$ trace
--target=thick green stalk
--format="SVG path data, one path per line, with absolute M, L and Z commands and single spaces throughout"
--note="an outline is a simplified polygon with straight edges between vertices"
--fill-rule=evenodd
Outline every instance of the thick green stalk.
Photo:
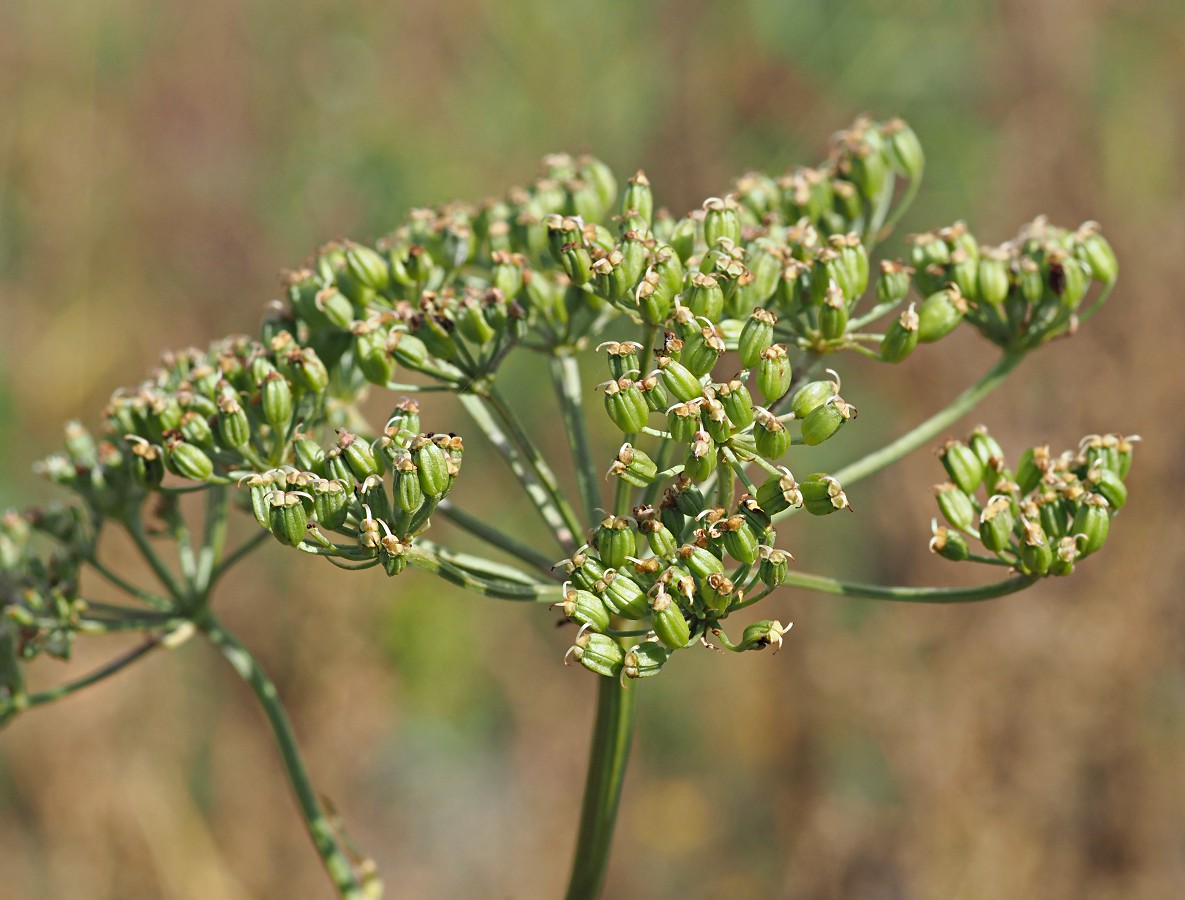
M 251 689 L 262 707 L 270 725 L 290 784 L 294 792 L 308 832 L 322 860 L 323 865 L 340 896 L 346 900 L 366 900 L 366 894 L 355 873 L 354 868 L 316 794 L 297 746 L 295 733 L 274 684 L 248 650 L 208 611 L 196 624 Z
M 567 900 L 594 900 L 600 895 L 605 878 L 636 717 L 637 687 L 627 688 L 614 678 L 600 677 L 598 681 L 598 701 L 577 842 L 569 884 L 566 896 Z
M 596 521 L 598 509 L 602 507 L 600 488 L 584 413 L 582 392 L 583 388 L 578 361 L 571 352 L 565 351 L 549 358 L 549 365 L 565 428 L 572 448 L 576 479 L 587 519 L 590 523 Z

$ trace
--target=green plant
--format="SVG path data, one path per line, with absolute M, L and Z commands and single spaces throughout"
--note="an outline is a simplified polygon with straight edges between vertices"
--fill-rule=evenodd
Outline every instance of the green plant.
M 564 657 L 603 677 L 569 897 L 596 897 L 603 880 L 632 735 L 637 681 L 663 672 L 676 652 L 697 646 L 736 652 L 782 647 L 789 625 L 767 618 L 733 629 L 731 617 L 785 586 L 880 600 L 946 603 L 982 600 L 1018 591 L 1049 575 L 1065 575 L 1101 546 L 1125 495 L 1133 438 L 1093 435 L 1064 455 L 1032 447 L 1012 467 L 985 428 L 943 445 L 939 456 L 950 480 L 936 490 L 944 525 L 935 525 L 930 549 L 949 559 L 1007 568 L 1009 577 L 974 588 L 918 588 L 857 584 L 799 572 L 776 542 L 777 523 L 803 510 L 816 517 L 847 509 L 852 485 L 941 435 L 1042 343 L 1070 334 L 1104 302 L 1118 275 L 1115 257 L 1093 223 L 1070 232 L 1037 219 L 1002 247 L 982 247 L 962 223 L 910 239 L 908 261 L 872 261 L 872 252 L 901 216 L 920 185 L 924 155 L 905 123 L 861 121 L 834 139 L 828 161 L 777 178 L 749 173 L 725 196 L 678 220 L 655 207 L 647 178 L 638 172 L 619 194 L 614 176 L 594 158 L 548 157 L 539 180 L 501 200 L 416 211 L 377 245 L 334 244 L 286 278 L 286 301 L 268 312 L 259 338 L 233 337 L 166 356 L 145 382 L 111 397 L 100 439 L 79 424 L 68 425 L 64 450 L 42 463 L 43 473 L 75 494 L 73 504 L 5 514 L 0 530 L 0 721 L 105 679 L 150 652 L 201 634 L 217 648 L 255 693 L 268 718 L 307 827 L 332 881 L 343 897 L 376 896 L 381 887 L 369 863 L 352 853 L 315 795 L 274 684 L 211 609 L 214 591 L 226 570 L 268 539 L 348 571 L 380 567 L 393 576 L 415 567 L 487 597 L 553 604 L 578 628 Z M 972 327 L 1002 351 L 997 364 L 945 408 L 887 445 L 834 473 L 807 473 L 811 448 L 832 438 L 857 416 L 828 360 L 848 350 L 892 365 L 962 325 Z M 539 547 L 463 509 L 462 438 L 423 428 L 419 401 L 451 393 L 513 473 L 555 540 L 555 547 Z M 510 353 L 534 357 L 553 385 L 575 465 L 575 484 L 566 486 L 499 386 L 499 368 Z M 21 664 L 41 653 L 67 659 L 75 635 L 143 631 L 144 643 L 95 672 L 46 690 L 26 690 Z M 101 558 L 101 538 L 108 527 L 126 532 L 158 580 L 152 589 L 133 583 Z M 584 404 L 596 385 L 606 416 L 624 440 L 614 460 L 596 459 Z M 432 515 L 443 516 L 512 562 L 458 552 L 428 538 Z M 402 395 L 379 428 L 364 420 L 359 403 L 372 388 Z M 81 576 L 88 570 L 127 593 L 126 605 L 87 600 Z M 230 508 L 248 511 L 260 530 L 228 551 Z M 599 377 L 581 371 L 595 346 Z

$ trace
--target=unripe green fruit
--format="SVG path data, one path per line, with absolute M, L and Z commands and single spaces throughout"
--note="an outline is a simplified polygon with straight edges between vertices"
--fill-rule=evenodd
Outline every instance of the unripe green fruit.
M 175 474 L 187 479 L 198 481 L 206 481 L 212 478 L 214 466 L 209 456 L 197 446 L 181 440 L 174 440 L 166 445 L 165 460 L 166 467 Z
M 602 634 L 586 631 L 579 636 L 569 652 L 580 664 L 590 671 L 606 677 L 616 677 L 620 675 L 624 658 L 624 652 L 614 639 Z
M 999 495 L 992 498 L 985 507 L 980 516 L 979 532 L 981 541 L 986 549 L 997 554 L 1007 550 L 1014 531 L 1015 523 L 1010 499 Z
M 918 343 L 919 317 L 912 302 L 906 310 L 890 324 L 881 343 L 880 356 L 884 361 L 892 363 L 900 362 L 912 353 Z
M 783 396 L 790 387 L 792 374 L 790 362 L 784 345 L 775 344 L 763 349 L 760 353 L 756 373 L 756 387 L 767 403 L 772 404 Z
M 948 288 L 929 295 L 923 302 L 918 312 L 919 323 L 918 338 L 921 343 L 932 343 L 949 334 L 961 321 L 967 310 L 966 302 L 957 288 Z
M 602 632 L 608 629 L 610 625 L 610 614 L 602 600 L 589 591 L 576 589 L 567 591 L 561 604 L 564 614 L 569 620 L 581 625 L 589 625 L 593 631 Z
M 821 444 L 832 436 L 850 419 L 856 417 L 857 409 L 837 395 L 834 395 L 807 415 L 802 424 L 802 441 L 809 446 Z
M 662 644 L 671 650 L 684 648 L 690 641 L 690 625 L 680 606 L 666 590 L 660 586 L 656 595 L 650 602 L 652 628 Z
M 663 666 L 669 658 L 671 652 L 659 642 L 647 641 L 629 650 L 623 657 L 622 674 L 625 678 L 635 679 L 649 677 L 659 674 Z

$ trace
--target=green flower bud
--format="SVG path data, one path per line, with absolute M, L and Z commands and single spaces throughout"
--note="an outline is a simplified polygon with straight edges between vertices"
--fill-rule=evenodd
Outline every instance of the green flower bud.
M 341 481 L 349 487 L 353 486 L 355 482 L 355 476 L 347 462 L 340 447 L 334 446 L 325 455 L 325 474 L 329 479 Z
M 621 674 L 624 657 L 624 652 L 614 639 L 599 633 L 584 631 L 578 636 L 574 645 L 567 652 L 587 669 L 599 675 L 616 678 Z
M 856 417 L 857 409 L 838 395 L 834 395 L 822 404 L 810 412 L 802 422 L 802 438 L 804 443 L 810 446 L 818 445 L 833 436 L 848 420 Z
M 969 495 L 973 494 L 984 480 L 985 465 L 976 453 L 967 445 L 955 440 L 948 440 L 939 450 L 938 455 L 952 482 Z
M 791 367 L 784 344 L 774 344 L 761 350 L 756 371 L 756 387 L 767 403 L 772 404 L 786 393 L 791 383 Z
M 625 434 L 639 433 L 646 426 L 649 410 L 645 399 L 636 383 L 624 376 L 616 380 L 607 381 L 597 387 L 605 391 L 605 409 L 611 421 Z
M 950 333 L 961 321 L 967 310 L 967 303 L 957 288 L 953 286 L 932 294 L 924 300 L 918 312 L 919 323 L 918 338 L 921 343 L 935 342 Z
M 350 510 L 351 494 L 347 487 L 340 482 L 321 478 L 312 483 L 313 511 L 317 522 L 323 527 L 329 530 L 338 530 L 345 522 Z
M 373 450 L 367 443 L 350 432 L 343 429 L 338 431 L 337 447 L 341 461 L 345 464 L 347 471 L 345 477 L 330 466 L 330 455 L 327 455 L 327 472 L 331 478 L 342 480 L 348 483 L 353 480 L 362 481 L 369 476 L 380 474 L 380 464 Z
M 610 625 L 610 614 L 602 601 L 589 591 L 575 589 L 566 591 L 563 601 L 559 604 L 562 608 L 565 616 L 571 621 L 581 625 L 587 625 L 593 632 L 602 632 L 608 629 Z
M 809 514 L 819 516 L 826 515 L 841 509 L 850 508 L 847 496 L 836 479 L 825 473 L 811 473 L 798 485 L 803 501 L 803 505 Z
M 699 379 L 678 361 L 666 356 L 659 356 L 658 361 L 660 376 L 669 394 L 676 400 L 680 402 L 688 402 L 703 396 L 703 389 Z
M 1079 557 L 1085 557 L 1099 550 L 1103 545 L 1109 533 L 1110 518 L 1107 501 L 1099 494 L 1087 494 L 1077 507 L 1070 528 L 1070 534 L 1078 539 Z
M 1011 499 L 1003 495 L 995 495 L 989 501 L 980 515 L 979 528 L 980 539 L 986 549 L 997 554 L 1008 550 L 1015 524 Z
M 786 453 L 791 444 L 791 437 L 789 432 L 778 418 L 765 410 L 759 409 L 756 414 L 755 423 L 753 430 L 757 452 L 762 456 L 768 459 L 778 459 Z
M 880 356 L 885 362 L 896 363 L 902 361 L 913 352 L 919 341 L 918 333 L 920 324 L 919 316 L 915 310 L 915 306 L 912 302 L 901 315 L 888 326 L 881 345 Z
M 300 492 L 286 492 L 279 490 L 273 490 L 270 496 L 269 529 L 273 535 L 280 543 L 295 547 L 301 544 L 307 533 L 307 515 Z
M 778 652 L 782 647 L 784 635 L 792 628 L 792 622 L 783 626 L 778 620 L 762 620 L 745 627 L 741 643 L 737 647 L 741 650 L 761 650 L 772 644 L 775 648 L 774 653 Z
M 678 603 L 677 604 L 661 583 L 656 587 L 656 591 L 650 602 L 652 628 L 662 645 L 671 650 L 682 649 L 690 642 L 690 625 Z
M 213 475 L 214 466 L 209 456 L 197 446 L 175 437 L 166 444 L 165 465 L 172 473 L 187 479 L 197 481 L 208 481 Z
M 670 655 L 670 651 L 660 643 L 647 641 L 626 652 L 623 660 L 622 677 L 634 679 L 650 677 L 658 674 Z

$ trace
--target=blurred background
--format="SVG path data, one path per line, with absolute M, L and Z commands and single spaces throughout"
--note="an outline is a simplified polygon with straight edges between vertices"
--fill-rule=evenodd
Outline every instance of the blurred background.
M 681 653 L 669 673 L 642 686 L 641 719 L 606 896 L 630 898 L 1171 898 L 1185 893 L 1185 617 L 1182 606 L 1185 417 L 1179 412 L 1185 267 L 1185 10 L 1177 0 L 795 0 L 564 3 L 451 0 L 334 4 L 310 0 L 212 0 L 197 5 L 117 0 L 5 0 L 0 18 L 0 506 L 41 501 L 51 490 L 29 472 L 72 417 L 94 426 L 112 388 L 139 380 L 161 349 L 256 329 L 264 302 L 279 293 L 278 274 L 329 237 L 375 238 L 412 206 L 493 194 L 530 179 L 543 152 L 591 150 L 625 176 L 643 166 L 662 201 L 680 214 L 748 168 L 776 171 L 822 158 L 827 137 L 860 113 L 906 116 L 928 149 L 927 181 L 900 234 L 967 219 L 982 241 L 998 243 L 1039 212 L 1066 226 L 1097 218 L 1118 251 L 1123 273 L 1110 303 L 1076 338 L 1044 348 L 955 432 L 985 421 L 1013 456 L 1034 442 L 1069 448 L 1086 432 L 1142 433 L 1128 504 L 1104 551 L 1067 578 L 982 606 L 932 608 L 849 602 L 784 591 L 761 612 L 796 624 L 780 655 Z M 388 897 L 545 898 L 561 894 L 574 838 L 594 691 L 592 675 L 559 665 L 568 640 L 547 611 L 474 598 L 423 577 L 350 576 L 269 547 L 224 584 L 217 606 L 269 668 L 289 704 L 315 780 L 386 877 Z M 147 660 L 103 686 L 18 719 L 0 735 L 0 896 L 3 900 L 330 897 L 253 699 L 218 657 L 197 643 Z M 803 570 L 904 584 L 955 583 L 969 574 L 925 552 L 938 462 L 926 451 L 851 491 L 857 515 L 794 522 L 781 536 Z M 883 377 L 857 360 L 841 359 L 846 393 L 862 413 L 832 451 L 838 464 L 927 416 L 991 365 L 991 352 L 960 332 Z M 458 498 L 491 516 L 520 515 L 496 487 L 504 471 L 470 453 Z M 73 675 L 101 662 L 124 645 L 108 637 L 79 643 Z M 426 427 L 462 429 L 453 410 L 426 408 Z M 556 412 L 543 397 L 529 415 L 545 431 Z M 67 676 L 59 663 L 37 669 L 45 684 Z

